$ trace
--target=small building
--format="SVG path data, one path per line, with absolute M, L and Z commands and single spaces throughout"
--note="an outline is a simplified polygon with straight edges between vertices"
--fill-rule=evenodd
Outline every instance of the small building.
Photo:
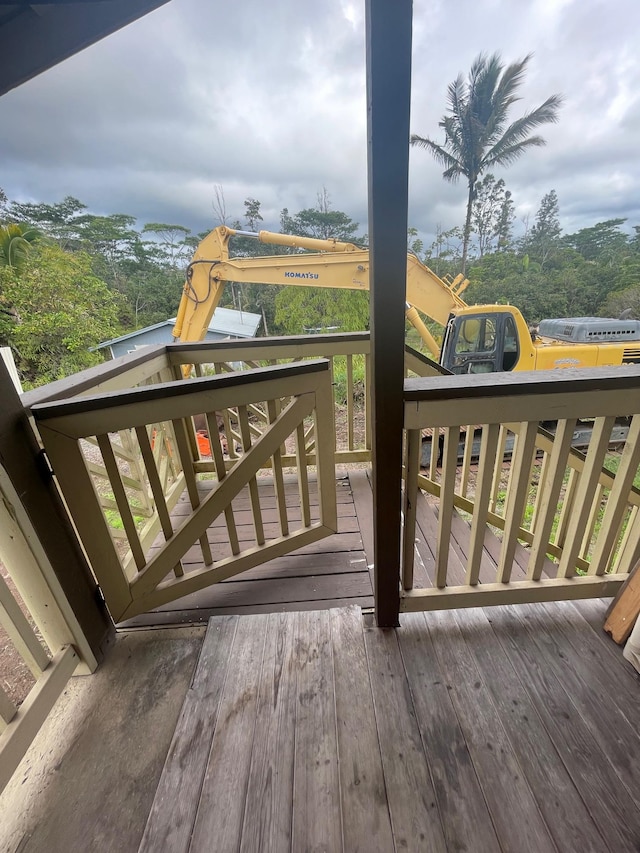
M 260 315 L 244 311 L 222 308 L 216 308 L 204 340 L 213 341 L 248 339 L 256 336 L 261 320 Z M 108 348 L 112 358 L 117 358 L 145 346 L 171 343 L 173 339 L 172 332 L 177 318 L 172 318 L 99 344 L 95 349 L 102 350 Z

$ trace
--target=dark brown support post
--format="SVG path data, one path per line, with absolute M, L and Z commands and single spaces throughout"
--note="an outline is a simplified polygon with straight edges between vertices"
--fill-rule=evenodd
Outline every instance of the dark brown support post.
M 368 115 L 368 164 L 373 423 L 374 550 L 376 618 L 379 626 L 390 627 L 398 625 L 400 564 L 404 349 L 407 251 L 407 223 L 412 20 L 412 0 L 366 0 L 367 97 Z
M 25 410 L 2 359 L 0 361 L 0 462 L 15 489 L 88 643 L 97 661 L 102 659 L 104 646 L 114 632 L 114 628 L 63 504 L 42 457 Z

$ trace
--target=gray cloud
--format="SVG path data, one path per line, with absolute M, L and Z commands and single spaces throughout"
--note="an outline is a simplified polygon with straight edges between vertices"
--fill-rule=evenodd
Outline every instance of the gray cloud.
M 360 0 L 318 0 L 312 4 L 287 0 L 271 5 L 252 0 L 231 4 L 201 0 L 173 0 L 169 4 L 0 99 L 0 184 L 13 199 L 54 202 L 69 194 L 78 197 L 97 213 L 128 212 L 144 221 L 173 221 L 201 231 L 215 224 L 212 202 L 216 183 L 223 186 L 230 216 L 241 216 L 246 196 L 261 199 L 266 227 L 277 228 L 280 209 L 313 206 L 318 191 L 326 185 L 335 207 L 345 210 L 367 231 L 364 5 Z M 559 125 L 543 130 L 548 143 L 500 174 L 512 190 L 519 218 L 533 217 L 542 196 L 552 188 L 558 192 L 564 228 L 571 231 L 617 215 L 640 223 L 640 101 L 640 67 L 636 47 L 640 10 L 637 0 L 619 0 L 614 6 L 601 0 L 415 0 L 412 131 L 437 138 L 448 82 L 468 69 L 477 52 L 500 50 L 507 61 L 534 52 L 519 108 L 529 110 L 556 91 L 566 98 Z M 428 240 L 438 226 L 446 229 L 463 222 L 465 187 L 442 182 L 439 168 L 426 152 L 411 150 L 409 220 Z

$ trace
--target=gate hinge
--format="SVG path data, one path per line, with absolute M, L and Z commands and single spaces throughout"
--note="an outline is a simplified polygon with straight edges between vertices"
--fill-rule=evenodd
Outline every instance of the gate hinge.
M 36 464 L 43 479 L 48 482 L 53 478 L 54 470 L 45 449 L 41 449 L 36 457 Z

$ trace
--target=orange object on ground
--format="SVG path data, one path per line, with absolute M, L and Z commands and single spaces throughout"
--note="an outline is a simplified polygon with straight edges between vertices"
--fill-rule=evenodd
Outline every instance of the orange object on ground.
M 199 452 L 201 456 L 211 456 L 211 450 L 208 435 L 205 430 L 197 431 L 196 436 Z

